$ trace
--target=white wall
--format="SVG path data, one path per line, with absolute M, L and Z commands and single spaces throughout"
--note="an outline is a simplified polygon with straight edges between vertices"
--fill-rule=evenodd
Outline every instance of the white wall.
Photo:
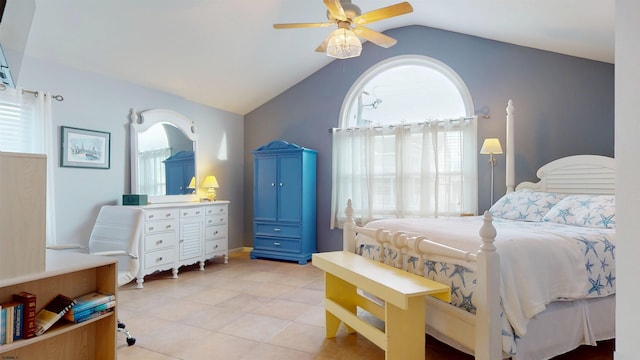
M 638 184 L 640 169 L 638 138 L 640 134 L 640 122 L 638 114 L 638 105 L 640 101 L 640 69 L 638 61 L 640 56 L 640 2 L 636 0 L 616 0 L 616 20 L 615 89 L 616 97 L 615 102 L 616 116 L 615 143 L 617 186 L 616 204 L 617 208 L 616 277 L 617 296 L 616 309 L 616 329 L 615 360 L 630 360 L 639 358 L 638 329 L 640 322 L 640 311 L 638 311 L 638 300 L 640 296 L 640 287 L 637 278 L 640 273 L 638 262 L 640 258 L 640 223 L 637 219 L 640 200 L 640 188 Z
M 130 191 L 129 168 L 129 114 L 131 107 L 138 111 L 154 108 L 166 108 L 181 113 L 195 122 L 200 134 L 198 149 L 198 163 L 199 179 L 208 174 L 215 174 L 221 186 L 217 191 L 218 199 L 230 200 L 229 235 L 231 249 L 242 246 L 241 227 L 243 196 L 242 192 L 243 172 L 243 120 L 242 116 L 191 102 L 178 97 L 96 74 L 70 69 L 26 56 L 22 66 L 19 85 L 27 89 L 48 91 L 65 96 L 63 102 L 54 101 L 52 109 L 56 134 L 56 143 L 60 145 L 60 125 L 111 132 L 111 168 L 107 170 L 56 167 L 54 173 L 56 200 L 57 243 L 86 243 L 99 208 L 103 204 L 121 203 L 121 196 Z M 221 149 L 223 136 L 226 136 L 226 149 Z M 59 165 L 59 150 L 54 161 Z M 220 157 L 221 153 L 226 153 L 226 157 Z

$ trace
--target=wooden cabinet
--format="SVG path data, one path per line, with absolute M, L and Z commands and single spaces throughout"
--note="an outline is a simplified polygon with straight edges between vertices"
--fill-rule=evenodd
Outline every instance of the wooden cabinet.
M 316 151 L 282 141 L 274 141 L 255 150 L 254 155 L 254 248 L 251 254 L 252 258 L 267 258 L 296 261 L 305 265 L 316 250 Z
M 224 257 L 224 262 L 228 264 L 228 240 L 227 227 L 228 201 L 207 202 L 171 203 L 140 206 L 145 212 L 144 228 L 140 244 L 141 261 L 139 274 L 137 278 L 137 288 L 143 288 L 144 276 L 157 272 L 171 269 L 174 278 L 178 277 L 179 267 L 199 263 L 200 269 L 204 270 L 205 260 L 220 256 Z
M 37 298 L 37 312 L 59 293 L 75 298 L 93 291 L 100 291 L 115 294 L 117 299 L 117 264 L 115 258 L 95 256 L 85 254 L 48 250 L 46 254 L 46 266 L 43 272 L 34 273 L 8 279 L 0 280 L 0 302 L 10 301 L 14 294 L 25 291 L 35 294 Z M 61 320 L 43 334 L 34 338 L 20 340 L 0 346 L 0 359 L 116 359 L 116 344 L 117 304 L 114 312 L 107 313 L 96 318 L 77 324 Z

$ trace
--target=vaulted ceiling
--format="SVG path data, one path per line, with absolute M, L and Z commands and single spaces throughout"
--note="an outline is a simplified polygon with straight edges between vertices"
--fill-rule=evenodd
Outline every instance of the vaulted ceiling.
M 333 59 L 314 51 L 333 28 L 315 28 L 276 30 L 271 27 L 273 23 L 326 21 L 326 8 L 320 0 L 36 0 L 36 11 L 26 51 L 27 55 L 70 67 L 101 74 L 180 96 L 195 102 L 243 115 L 271 99 L 332 61 L 351 61 Z M 614 64 L 615 1 L 595 0 L 409 0 L 414 9 L 413 13 L 369 24 L 370 28 L 379 31 L 410 25 L 422 25 Z M 365 12 L 394 4 L 399 0 L 353 0 Z

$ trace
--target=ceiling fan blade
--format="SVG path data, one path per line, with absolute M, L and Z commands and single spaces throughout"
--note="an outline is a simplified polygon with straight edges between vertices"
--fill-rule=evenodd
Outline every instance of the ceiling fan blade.
M 353 29 L 357 36 L 361 37 L 381 47 L 388 48 L 396 44 L 397 40 L 381 33 L 362 26 L 358 26 Z
M 342 21 L 346 21 L 347 19 L 343 8 L 340 2 L 340 0 L 324 0 L 324 3 L 328 10 L 331 16 L 337 20 Z
M 407 2 L 404 2 L 382 8 L 377 9 L 363 14 L 353 19 L 353 22 L 358 25 L 362 25 L 381 20 L 413 12 L 412 6 Z
M 273 28 L 278 29 L 299 28 L 306 28 L 325 27 L 332 26 L 336 24 L 333 22 L 322 22 L 320 23 L 291 23 L 275 24 L 274 23 Z

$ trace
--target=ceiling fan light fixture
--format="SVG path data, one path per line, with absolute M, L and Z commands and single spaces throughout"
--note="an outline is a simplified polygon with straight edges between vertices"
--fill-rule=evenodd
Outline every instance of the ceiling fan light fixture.
M 343 59 L 355 57 L 361 55 L 362 45 L 359 39 L 351 29 L 340 28 L 332 32 L 327 42 L 326 55 L 334 58 Z

